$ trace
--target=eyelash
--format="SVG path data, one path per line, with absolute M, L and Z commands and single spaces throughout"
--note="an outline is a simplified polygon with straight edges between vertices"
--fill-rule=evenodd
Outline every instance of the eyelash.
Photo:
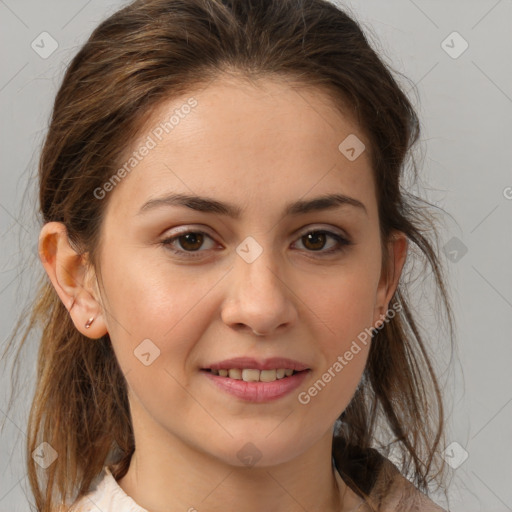
M 338 242 L 338 247 L 324 251 L 320 250 L 316 251 L 312 250 L 305 250 L 308 252 L 318 254 L 322 257 L 342 252 L 349 246 L 353 244 L 350 241 L 338 234 L 326 230 L 314 229 L 304 233 L 297 239 L 300 240 L 305 236 L 312 233 L 322 233 L 334 239 Z M 197 253 L 206 252 L 200 250 L 194 251 L 178 250 L 172 247 L 172 244 L 180 238 L 189 234 L 201 234 L 213 240 L 212 237 L 203 231 L 197 230 L 188 230 L 180 233 L 172 237 L 167 238 L 161 241 L 161 245 L 176 254 L 181 255 L 186 254 L 186 257 L 192 259 L 202 257 Z

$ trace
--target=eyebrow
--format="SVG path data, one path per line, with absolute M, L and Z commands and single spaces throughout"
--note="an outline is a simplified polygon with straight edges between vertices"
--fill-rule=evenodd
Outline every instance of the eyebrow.
M 243 209 L 236 205 L 231 203 L 222 202 L 206 197 L 183 194 L 173 193 L 168 195 L 151 199 L 144 203 L 136 215 L 139 215 L 154 209 L 165 206 L 180 206 L 189 208 L 196 211 L 225 215 L 235 219 L 239 219 L 243 213 Z M 335 209 L 344 206 L 353 206 L 363 211 L 368 215 L 366 208 L 363 203 L 356 199 L 342 194 L 329 194 L 309 200 L 300 200 L 289 204 L 284 208 L 283 216 L 297 215 L 306 214 L 312 212 Z

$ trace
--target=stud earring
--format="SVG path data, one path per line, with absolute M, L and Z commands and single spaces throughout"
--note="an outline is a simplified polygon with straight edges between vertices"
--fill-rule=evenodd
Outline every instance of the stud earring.
M 86 322 L 85 327 L 87 330 L 90 327 L 94 320 L 94 317 L 92 317 Z

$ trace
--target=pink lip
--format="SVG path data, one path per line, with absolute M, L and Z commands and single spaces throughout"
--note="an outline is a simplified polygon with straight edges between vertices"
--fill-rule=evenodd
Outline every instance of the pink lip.
M 232 379 L 228 377 L 223 377 L 215 375 L 203 369 L 202 373 L 221 389 L 237 397 L 249 402 L 260 403 L 278 399 L 290 393 L 298 387 L 310 373 L 310 371 L 303 371 L 288 377 L 271 382 L 246 382 L 242 380 Z
M 204 368 L 205 369 L 232 369 L 236 368 L 241 369 L 254 369 L 263 370 L 278 369 L 282 368 L 287 369 L 292 369 L 299 372 L 300 371 L 310 369 L 307 365 L 291 359 L 276 357 L 263 360 L 259 360 L 248 357 L 237 357 L 214 363 Z

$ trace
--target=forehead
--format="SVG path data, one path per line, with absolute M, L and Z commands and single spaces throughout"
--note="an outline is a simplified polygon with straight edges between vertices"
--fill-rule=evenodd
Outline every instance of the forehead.
M 368 151 L 360 148 L 368 147 L 368 141 L 351 116 L 339 111 L 326 90 L 301 86 L 285 80 L 261 79 L 255 84 L 236 78 L 216 80 L 207 86 L 162 103 L 152 113 L 136 141 L 128 146 L 120 166 L 130 169 L 109 197 L 109 210 L 117 215 L 135 215 L 142 204 L 149 199 L 170 191 L 214 197 L 222 201 L 237 202 L 245 209 L 279 206 L 310 194 L 338 192 L 356 196 L 367 203 L 375 195 Z M 360 155 L 351 161 L 344 152 L 347 139 L 352 146 L 355 140 Z

